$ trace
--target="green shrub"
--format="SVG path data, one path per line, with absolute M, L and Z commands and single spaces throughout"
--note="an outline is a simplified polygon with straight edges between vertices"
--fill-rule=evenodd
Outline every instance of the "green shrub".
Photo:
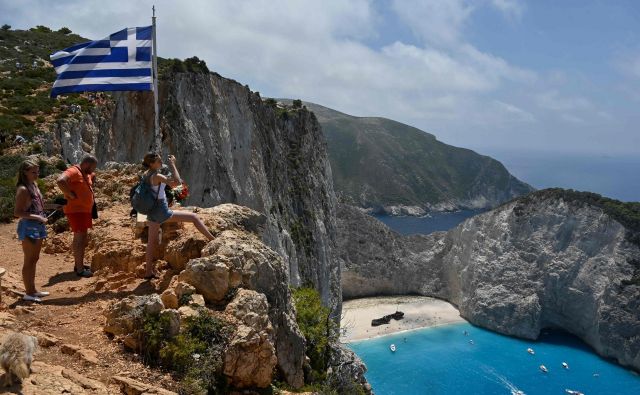
M 292 101 L 292 106 L 295 108 L 302 108 L 302 101 L 298 99 L 296 99 Z
M 47 33 L 51 33 L 52 31 L 50 28 L 43 25 L 38 25 L 34 28 L 32 28 L 29 30 L 36 32 Z
M 197 316 L 187 318 L 183 321 L 180 333 L 173 337 L 169 337 L 169 316 L 147 315 L 144 319 L 142 327 L 143 360 L 148 364 L 157 365 L 172 371 L 182 378 L 180 393 L 191 394 L 218 393 L 226 389 L 226 381 L 222 374 L 223 355 L 230 333 L 230 328 L 205 310 L 203 308 Z
M 69 28 L 65 27 L 60 28 L 57 32 L 63 34 L 65 34 L 66 35 L 71 33 L 72 32 Z
M 311 359 L 312 375 L 309 381 L 316 382 L 324 380 L 328 363 L 329 343 L 337 340 L 337 325 L 330 317 L 330 310 L 323 305 L 319 294 L 314 288 L 304 287 L 293 290 L 293 298 L 296 309 L 296 320 L 300 329 L 306 340 L 306 354 Z
M 2 31 L 7 31 L 11 29 L 11 26 L 7 24 L 3 24 L 1 28 Z

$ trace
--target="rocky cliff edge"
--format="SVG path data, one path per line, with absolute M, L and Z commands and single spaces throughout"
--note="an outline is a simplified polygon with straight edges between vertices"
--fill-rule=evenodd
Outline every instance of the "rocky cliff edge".
M 603 356 L 613 358 L 623 365 L 640 370 L 640 252 L 637 229 L 631 217 L 639 215 L 638 204 L 616 202 L 593 194 L 559 190 L 542 190 L 505 204 L 491 211 L 471 218 L 448 232 L 402 237 L 356 208 L 340 205 L 338 211 L 338 255 L 342 270 L 343 296 L 347 298 L 386 294 L 418 294 L 446 299 L 458 307 L 462 316 L 474 324 L 506 334 L 535 340 L 543 328 L 558 328 L 577 335 Z

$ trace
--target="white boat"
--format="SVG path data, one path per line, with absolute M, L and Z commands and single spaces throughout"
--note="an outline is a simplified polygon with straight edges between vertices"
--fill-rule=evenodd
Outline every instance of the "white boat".
M 527 351 L 529 354 L 534 355 L 535 355 L 535 351 L 531 348 L 528 348 Z
M 546 373 L 548 372 L 548 370 L 544 365 L 540 365 L 539 369 L 543 372 Z
M 583 395 L 585 394 L 581 392 L 576 390 L 565 389 L 565 391 L 567 394 L 574 395 Z
M 526 395 L 523 391 L 519 390 L 512 390 L 511 393 L 513 395 Z
M 562 367 L 565 369 L 569 369 L 569 365 L 565 362 L 562 362 Z
M 397 351 L 396 350 L 396 348 L 395 344 L 391 344 L 390 346 L 390 350 L 393 352 Z
M 474 345 L 474 341 L 473 340 L 469 340 L 469 344 Z

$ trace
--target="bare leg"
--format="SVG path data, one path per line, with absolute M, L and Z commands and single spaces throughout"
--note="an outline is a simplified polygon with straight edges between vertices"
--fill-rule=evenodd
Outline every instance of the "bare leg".
M 155 274 L 154 262 L 155 258 L 154 254 L 158 244 L 159 232 L 160 224 L 150 221 L 148 223 L 148 240 L 147 244 L 146 251 L 145 277 L 149 277 Z
M 81 272 L 84 267 L 84 261 L 85 249 L 88 243 L 87 231 L 83 232 L 74 232 L 72 247 L 74 258 L 75 264 L 75 268 L 76 272 Z
M 27 238 L 22 241 L 22 245 L 24 254 L 24 262 L 22 272 L 23 280 L 26 294 L 31 295 L 36 292 L 35 283 L 36 265 L 38 261 L 42 244 L 42 240 L 35 240 Z
M 191 212 L 181 211 L 174 211 L 173 214 L 166 222 L 189 222 L 193 223 L 196 228 L 206 237 L 210 240 L 212 240 L 215 238 L 209 231 L 204 224 L 196 214 Z

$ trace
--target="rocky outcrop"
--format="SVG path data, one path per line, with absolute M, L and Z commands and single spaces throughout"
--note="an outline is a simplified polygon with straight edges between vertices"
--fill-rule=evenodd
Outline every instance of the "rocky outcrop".
M 217 238 L 209 242 L 197 242 L 201 237 L 194 228 L 186 227 L 164 241 L 165 247 L 158 255 L 168 260 L 175 256 L 188 261 L 181 265 L 174 263 L 159 282 L 165 284 L 161 294 L 125 298 L 109 306 L 104 313 L 106 317 L 105 331 L 115 336 L 131 349 L 140 349 L 140 325 L 146 315 L 153 314 L 168 315 L 166 322 L 171 323 L 169 333 L 175 335 L 180 330 L 183 320 L 199 314 L 201 308 L 211 307 L 210 311 L 220 314 L 217 310 L 224 309 L 225 313 L 220 317 L 234 328 L 224 358 L 224 372 L 235 388 L 263 387 L 272 382 L 274 369 L 292 386 L 297 388 L 304 384 L 303 366 L 305 355 L 305 340 L 297 325 L 287 275 L 287 266 L 281 256 L 264 244 L 259 237 L 265 218 L 256 211 L 231 204 L 224 204 L 213 208 L 199 210 L 198 214 Z M 131 245 L 137 245 L 140 240 L 129 240 L 129 246 L 114 244 L 120 249 L 131 250 Z M 114 263 L 116 270 L 122 265 Z M 114 279 L 120 275 L 114 274 L 110 278 Z
M 164 152 L 175 154 L 182 177 L 189 183 L 191 193 L 187 204 L 207 207 L 225 203 L 236 203 L 256 210 L 265 216 L 263 239 L 268 246 L 283 256 L 287 265 L 289 282 L 295 286 L 312 283 L 319 291 L 325 304 L 339 313 L 341 299 L 338 267 L 331 259 L 335 233 L 335 198 L 324 136 L 314 114 L 304 109 L 282 109 L 265 102 L 247 87 L 214 74 L 179 73 L 167 75 L 160 83 L 161 128 Z M 102 162 L 139 162 L 152 145 L 153 109 L 151 93 L 133 93 L 115 93 L 113 102 L 82 114 L 79 118 L 59 123 L 53 128 L 47 149 L 50 153 L 60 153 L 66 161 L 76 162 L 88 148 Z M 179 268 L 185 261 L 175 257 L 170 261 Z
M 401 237 L 356 208 L 340 207 L 338 211 L 339 239 L 338 254 L 343 268 L 342 283 L 345 297 L 411 293 L 442 298 L 458 306 L 462 316 L 474 324 L 503 333 L 535 340 L 543 328 L 560 328 L 580 337 L 601 355 L 614 358 L 622 364 L 640 370 L 640 268 L 640 249 L 633 239 L 632 230 L 615 219 L 602 208 L 585 201 L 564 198 L 562 193 L 541 191 L 511 202 L 491 211 L 471 218 L 447 233 L 440 232 L 425 236 Z
M 363 361 L 351 350 L 341 346 L 340 344 L 330 344 L 330 351 L 329 366 L 327 374 L 327 381 L 338 393 L 347 394 L 360 393 L 359 389 L 363 390 L 368 394 L 372 393 L 371 385 L 366 381 L 365 374 L 367 369 Z
M 277 362 L 274 344 L 274 330 L 268 317 L 268 304 L 265 295 L 254 291 L 241 289 L 236 295 L 233 301 L 227 305 L 225 312 L 235 318 L 239 323 L 225 353 L 224 366 L 224 374 L 230 379 L 230 384 L 237 388 L 257 387 L 262 388 L 269 386 L 272 380 L 272 374 Z

